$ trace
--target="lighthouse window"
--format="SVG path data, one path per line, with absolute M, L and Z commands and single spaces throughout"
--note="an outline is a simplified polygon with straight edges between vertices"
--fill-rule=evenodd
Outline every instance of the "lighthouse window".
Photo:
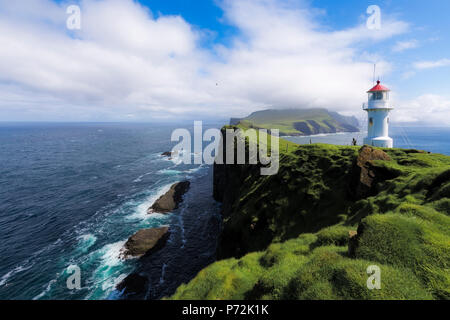
M 378 100 L 382 100 L 383 98 L 383 93 L 381 92 L 376 92 L 375 94 L 375 98 L 373 99 Z
M 372 127 L 373 123 L 373 119 L 371 116 L 369 119 L 369 123 Z

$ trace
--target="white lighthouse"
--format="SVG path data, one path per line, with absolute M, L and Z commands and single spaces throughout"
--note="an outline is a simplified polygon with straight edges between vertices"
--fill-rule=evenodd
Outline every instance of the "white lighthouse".
M 368 112 L 368 135 L 364 140 L 364 144 L 377 147 L 392 148 L 393 146 L 393 139 L 389 137 L 389 113 L 394 108 L 390 105 L 389 96 L 390 89 L 380 84 L 380 81 L 377 81 L 377 85 L 368 91 L 368 103 L 363 105 L 363 109 Z

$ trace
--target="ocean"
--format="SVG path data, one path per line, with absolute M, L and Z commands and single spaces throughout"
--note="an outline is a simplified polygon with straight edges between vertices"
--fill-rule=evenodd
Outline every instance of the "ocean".
M 161 156 L 161 152 L 170 151 L 174 144 L 170 140 L 171 132 L 179 126 L 167 124 L 24 124 L 0 123 L 0 130 L 0 268 L 0 299 L 116 299 L 121 295 L 113 288 L 127 275 L 135 269 L 136 260 L 119 260 L 119 253 L 126 240 L 139 229 L 170 225 L 172 230 L 168 243 L 155 257 L 152 265 L 149 298 L 159 298 L 171 294 L 178 285 L 191 279 L 199 270 L 214 261 L 217 239 L 220 229 L 220 205 L 212 199 L 212 167 L 205 165 L 188 165 L 173 162 Z M 393 127 L 391 132 L 397 147 L 414 148 L 450 155 L 450 128 L 435 128 Z M 147 208 L 174 183 L 186 179 L 191 180 L 191 188 L 179 209 L 168 215 L 146 215 Z M 349 145 L 353 137 L 362 142 L 364 133 L 343 133 L 308 137 L 287 137 L 292 141 L 300 143 L 319 142 Z M 78 265 L 81 271 L 81 290 L 69 290 L 66 285 L 68 265 Z M 218 127 L 222 124 L 212 124 L 203 128 Z
M 172 234 L 165 248 L 154 263 L 154 275 L 161 291 L 152 293 L 152 297 L 160 297 L 173 291 L 178 285 L 189 280 L 200 270 L 214 260 L 220 220 L 219 205 L 212 198 L 212 170 L 211 166 L 176 164 L 161 156 L 161 152 L 170 151 L 174 144 L 169 140 L 176 125 L 126 124 L 0 124 L 0 244 L 0 299 L 107 299 L 117 297 L 114 287 L 126 276 L 134 270 L 136 261 L 119 259 L 119 252 L 128 238 L 140 229 L 165 225 L 171 225 Z M 167 215 L 147 215 L 146 210 L 176 181 L 191 180 L 191 189 L 178 211 Z M 77 265 L 81 271 L 82 290 L 68 290 L 66 283 L 68 276 L 67 269 L 68 265 Z
M 390 135 L 394 140 L 394 148 L 400 148 L 424 150 L 429 152 L 450 155 L 450 127 L 416 127 L 396 125 L 391 125 L 390 130 Z M 342 145 L 351 145 L 352 138 L 356 138 L 358 145 L 362 145 L 364 137 L 365 137 L 367 132 L 362 131 L 357 133 L 318 134 L 320 135 L 297 137 L 283 137 L 286 139 L 293 142 L 301 144 L 318 143 L 324 143 Z

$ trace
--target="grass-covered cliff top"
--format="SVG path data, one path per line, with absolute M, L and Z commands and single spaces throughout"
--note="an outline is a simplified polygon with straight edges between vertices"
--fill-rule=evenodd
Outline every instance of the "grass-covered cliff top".
M 308 135 L 324 133 L 347 132 L 355 132 L 359 131 L 358 126 L 358 122 L 356 118 L 343 116 L 335 112 L 331 112 L 325 109 L 283 109 L 279 110 L 265 110 L 252 113 L 251 115 L 238 121 L 242 127 L 251 128 L 276 129 L 280 130 L 280 135 Z
M 368 156 L 375 160 L 359 156 L 359 147 L 350 147 L 315 144 L 295 146 L 286 153 L 281 148 L 280 172 L 273 176 L 259 176 L 257 166 L 229 166 L 226 170 L 226 190 L 218 195 L 224 203 L 224 228 L 219 247 L 219 261 L 202 270 L 191 282 L 180 287 L 172 298 L 178 299 L 450 299 L 450 156 L 422 153 L 411 150 L 389 149 L 364 149 Z M 366 270 L 371 264 L 381 267 L 381 290 L 368 290 L 366 284 L 368 276 Z M 358 233 L 350 240 L 349 231 Z

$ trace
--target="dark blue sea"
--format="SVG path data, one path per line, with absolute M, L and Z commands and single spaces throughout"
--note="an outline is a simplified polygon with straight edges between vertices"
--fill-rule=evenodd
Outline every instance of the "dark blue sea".
M 119 252 L 127 239 L 139 229 L 170 224 L 172 232 L 169 242 L 155 261 L 153 275 L 157 280 L 159 288 L 172 288 L 168 291 L 152 292 L 157 297 L 171 293 L 176 286 L 191 279 L 201 269 L 214 260 L 220 219 L 219 206 L 212 198 L 212 167 L 204 165 L 188 165 L 173 162 L 161 156 L 161 152 L 170 151 L 174 144 L 170 140 L 172 131 L 179 126 L 142 124 L 0 124 L 0 299 L 104 299 L 115 297 L 114 288 L 125 276 L 133 271 L 136 261 L 119 259 Z M 191 188 L 179 209 L 168 215 L 147 215 L 146 211 L 173 183 L 186 179 L 191 181 Z M 78 265 L 81 271 L 82 290 L 68 290 L 66 283 L 68 276 L 67 269 L 68 265 Z
M 172 293 L 179 284 L 189 281 L 199 270 L 214 261 L 217 237 L 220 229 L 220 207 L 212 198 L 212 167 L 205 165 L 188 165 L 173 162 L 161 156 L 162 152 L 171 150 L 174 144 L 169 140 L 176 125 L 134 124 L 11 124 L 2 123 L 0 130 L 0 299 L 99 299 L 118 298 L 114 288 L 127 275 L 134 270 L 136 261 L 119 259 L 120 250 L 127 239 L 139 229 L 170 224 L 172 232 L 168 245 L 156 256 L 151 272 L 155 281 L 152 296 L 158 298 Z M 391 133 L 397 147 L 415 148 L 450 155 L 450 128 L 434 128 L 393 127 Z M 147 215 L 145 210 L 174 183 L 186 179 L 191 180 L 191 188 L 180 208 L 169 215 Z M 354 136 L 361 142 L 364 134 L 345 133 L 308 137 L 291 137 L 290 140 L 301 143 L 317 142 L 349 144 Z M 69 290 L 66 285 L 68 265 L 78 265 L 81 270 L 82 290 Z M 221 127 L 217 124 L 208 127 Z

